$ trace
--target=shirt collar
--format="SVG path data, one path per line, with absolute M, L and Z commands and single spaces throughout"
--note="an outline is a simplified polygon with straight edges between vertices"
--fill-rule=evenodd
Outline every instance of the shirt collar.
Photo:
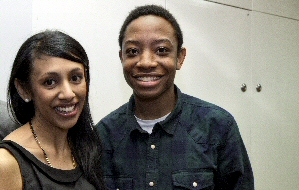
M 177 102 L 175 108 L 168 116 L 164 121 L 159 122 L 159 123 L 163 130 L 169 134 L 173 135 L 175 131 L 177 124 L 178 126 L 180 116 L 182 109 L 182 94 L 179 88 L 175 85 L 175 92 L 177 95 Z M 129 130 L 129 133 L 136 132 L 145 133 L 147 132 L 143 131 L 137 122 L 135 117 L 134 116 L 135 103 L 134 96 L 133 94 L 130 98 L 127 109 L 127 111 L 129 126 L 131 126 Z

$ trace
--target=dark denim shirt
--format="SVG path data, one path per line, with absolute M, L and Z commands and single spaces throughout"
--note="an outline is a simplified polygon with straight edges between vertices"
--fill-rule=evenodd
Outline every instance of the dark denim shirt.
M 100 121 L 96 126 L 101 137 L 104 148 L 103 159 L 103 168 L 106 185 L 109 189 L 130 190 L 157 189 L 161 190 L 182 189 L 221 189 L 250 190 L 254 189 L 254 184 L 253 175 L 250 162 L 243 142 L 236 123 L 233 117 L 225 110 L 217 106 L 188 95 L 184 94 L 176 87 L 178 98 L 177 104 L 173 112 L 163 121 L 154 125 L 152 135 L 141 129 L 134 116 L 134 96 L 131 96 L 130 101 L 114 111 Z

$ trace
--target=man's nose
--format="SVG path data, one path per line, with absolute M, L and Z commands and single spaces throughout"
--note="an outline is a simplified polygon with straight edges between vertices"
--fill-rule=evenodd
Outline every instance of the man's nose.
M 155 57 L 151 52 L 147 51 L 145 51 L 141 54 L 140 59 L 137 65 L 138 66 L 146 69 L 150 69 L 153 68 L 157 66 L 157 60 L 156 62 Z

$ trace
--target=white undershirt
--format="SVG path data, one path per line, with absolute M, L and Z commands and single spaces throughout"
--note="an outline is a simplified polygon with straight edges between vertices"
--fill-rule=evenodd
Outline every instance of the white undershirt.
M 160 118 L 152 120 L 143 120 L 139 118 L 135 115 L 134 115 L 138 123 L 141 127 L 142 129 L 146 131 L 150 134 L 152 133 L 153 128 L 155 124 L 162 121 L 166 119 L 166 117 L 171 113 L 169 113 L 164 116 Z

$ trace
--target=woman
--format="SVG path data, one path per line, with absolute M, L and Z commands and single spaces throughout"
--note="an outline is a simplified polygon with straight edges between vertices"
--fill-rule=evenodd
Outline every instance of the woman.
M 13 64 L 8 87 L 7 100 L 15 120 L 23 125 L 6 136 L 0 146 L 0 179 L 1 189 L 104 189 L 102 174 L 100 167 L 100 156 L 101 148 L 99 139 L 93 129 L 93 123 L 89 109 L 88 96 L 90 79 L 89 70 L 89 61 L 86 53 L 81 44 L 71 37 L 59 31 L 45 31 L 32 36 L 26 40 L 19 50 Z

